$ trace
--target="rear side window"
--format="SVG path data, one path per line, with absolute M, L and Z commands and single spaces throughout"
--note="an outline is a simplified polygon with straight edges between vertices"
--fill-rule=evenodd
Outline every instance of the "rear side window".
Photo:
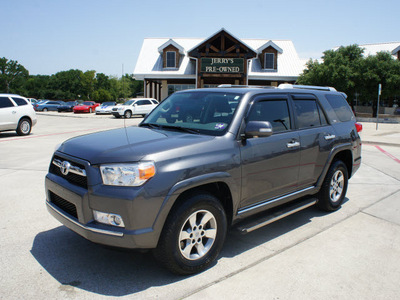
M 248 117 L 248 121 L 266 121 L 270 122 L 273 128 L 273 133 L 283 132 L 291 129 L 288 105 L 286 100 L 268 100 L 264 101 L 261 101 L 254 104 L 250 112 Z
M 2 108 L 13 107 L 14 105 L 8 97 L 0 97 L 0 108 Z
M 322 126 L 321 125 L 326 125 L 326 121 L 324 115 L 321 116 L 319 107 L 315 100 L 309 99 L 311 100 L 294 100 L 294 101 L 296 112 L 297 121 L 297 125 L 299 129 Z
M 350 107 L 347 102 L 342 96 L 338 95 L 327 94 L 325 96 L 335 112 L 339 120 L 343 122 L 349 121 L 353 118 L 353 114 Z
M 12 99 L 16 102 L 18 106 L 28 105 L 27 101 L 24 100 L 24 99 L 16 97 L 12 97 Z

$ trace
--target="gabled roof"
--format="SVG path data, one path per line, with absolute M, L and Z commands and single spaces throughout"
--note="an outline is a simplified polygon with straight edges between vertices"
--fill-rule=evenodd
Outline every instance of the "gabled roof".
M 185 55 L 184 48 L 172 39 L 170 39 L 167 41 L 158 48 L 158 52 L 161 53 L 162 53 L 165 48 L 171 45 L 178 49 L 180 54 Z
M 394 49 L 391 53 L 392 55 L 396 55 L 400 50 L 400 44 L 398 47 Z
M 248 48 L 246 50 L 251 53 L 255 56 L 256 55 L 256 51 L 249 46 L 240 39 L 236 37 L 225 29 L 223 28 L 221 28 L 221 29 L 209 37 L 204 40 L 200 43 L 188 51 L 189 55 L 190 56 L 194 56 L 193 53 L 195 50 L 203 47 L 206 46 L 207 43 L 215 37 L 223 33 L 229 37 L 237 43 L 241 44 L 244 48 Z
M 269 41 L 257 49 L 257 52 L 260 53 L 265 49 L 269 47 L 271 47 L 275 49 L 280 53 L 282 54 L 283 52 L 284 51 L 271 40 L 269 40 Z

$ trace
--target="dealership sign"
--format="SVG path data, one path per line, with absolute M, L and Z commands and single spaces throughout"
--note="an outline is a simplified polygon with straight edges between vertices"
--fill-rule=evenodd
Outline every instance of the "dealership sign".
M 206 73 L 243 73 L 244 71 L 244 59 L 242 58 L 201 58 L 201 72 Z

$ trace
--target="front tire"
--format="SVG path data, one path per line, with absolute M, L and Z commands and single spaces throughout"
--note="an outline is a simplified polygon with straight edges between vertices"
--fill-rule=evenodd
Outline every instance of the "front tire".
M 319 200 L 317 206 L 322 210 L 330 212 L 330 211 L 334 211 L 340 208 L 344 200 L 347 191 L 348 183 L 348 171 L 346 165 L 342 161 L 338 160 L 333 162 L 325 178 L 322 186 L 320 191 L 318 195 Z
M 17 131 L 16 129 L 17 134 L 21 136 L 28 135 L 30 134 L 32 126 L 31 127 L 31 122 L 29 119 L 25 118 L 23 119 L 21 119 L 18 124 Z
M 200 193 L 187 198 L 176 207 L 173 210 L 168 217 L 161 235 L 158 246 L 153 252 L 156 259 L 173 273 L 181 275 L 187 275 L 201 272 L 214 262 L 221 250 L 224 242 L 227 230 L 227 219 L 223 207 L 217 198 L 207 193 Z
M 124 118 L 129 119 L 132 117 L 132 112 L 128 110 L 128 112 L 127 110 L 124 114 Z

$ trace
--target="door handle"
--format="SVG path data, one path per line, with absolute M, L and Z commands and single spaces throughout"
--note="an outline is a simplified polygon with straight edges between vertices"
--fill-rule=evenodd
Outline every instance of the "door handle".
M 329 134 L 324 136 L 325 140 L 328 140 L 326 141 L 334 139 L 337 137 L 335 135 L 331 135 Z
M 300 142 L 296 141 L 292 141 L 288 143 L 287 144 L 287 148 L 291 148 L 298 147 L 300 146 Z

